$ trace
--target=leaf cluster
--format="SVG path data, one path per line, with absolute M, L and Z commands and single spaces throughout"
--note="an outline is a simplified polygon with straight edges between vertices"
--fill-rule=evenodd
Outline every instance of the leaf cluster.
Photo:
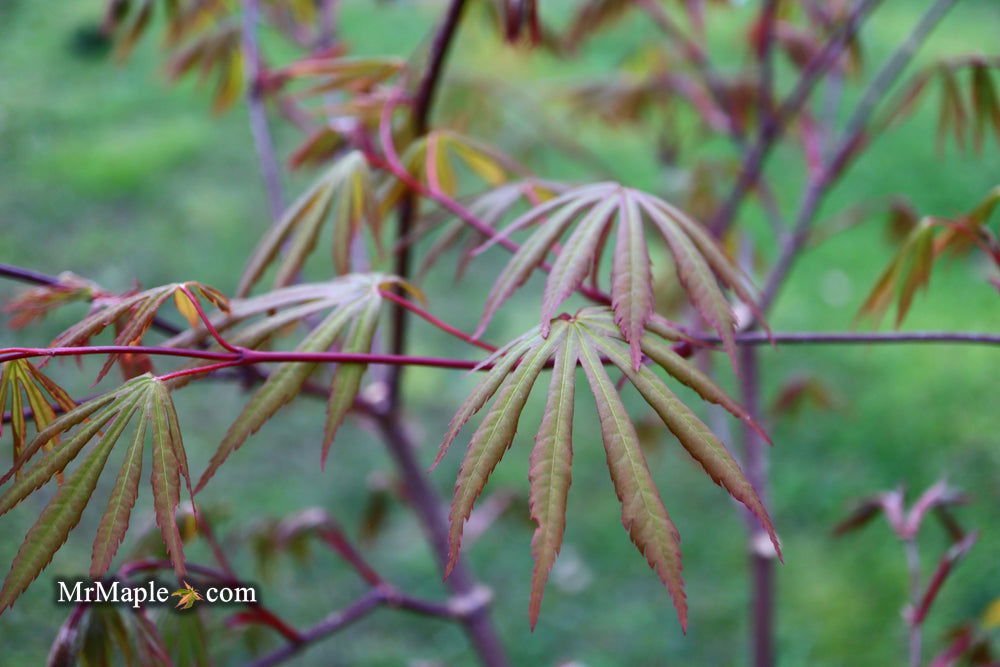
M 682 625 L 686 626 L 687 612 L 682 576 L 678 533 L 665 508 L 643 454 L 635 428 L 604 365 L 609 364 L 625 375 L 680 443 L 712 479 L 759 517 L 780 556 L 780 547 L 764 505 L 725 446 L 647 365 L 633 365 L 629 350 L 637 344 L 640 352 L 680 383 L 695 390 L 705 400 L 723 406 L 735 416 L 758 429 L 749 414 L 693 364 L 674 352 L 664 338 L 649 330 L 627 341 L 616 324 L 614 312 L 604 307 L 588 307 L 571 317 L 559 317 L 518 337 L 483 362 L 490 367 L 452 419 L 438 456 L 439 463 L 466 423 L 492 399 L 492 403 L 471 438 L 458 473 L 450 515 L 450 570 L 457 560 L 464 525 L 494 468 L 514 441 L 520 415 L 542 370 L 551 363 L 552 371 L 545 408 L 532 451 L 529 474 L 531 515 L 538 524 L 531 546 L 535 564 L 529 612 L 532 625 L 537 621 L 545 581 L 558 553 L 566 526 L 566 505 L 571 478 L 572 434 L 577 366 L 582 366 L 597 408 L 609 471 L 622 507 L 622 521 L 630 537 L 670 591 Z

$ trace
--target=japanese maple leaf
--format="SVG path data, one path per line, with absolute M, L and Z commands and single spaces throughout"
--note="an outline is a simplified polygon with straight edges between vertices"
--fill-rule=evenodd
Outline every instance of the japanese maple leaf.
M 178 590 L 170 595 L 179 597 L 179 601 L 174 608 L 189 609 L 193 606 L 195 602 L 203 599 L 201 595 L 189 584 L 185 580 L 184 584 L 184 588 Z

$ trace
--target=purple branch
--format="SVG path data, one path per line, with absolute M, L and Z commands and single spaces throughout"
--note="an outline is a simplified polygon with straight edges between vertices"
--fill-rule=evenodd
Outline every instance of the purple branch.
M 242 46 L 246 66 L 247 100 L 250 126 L 257 154 L 259 167 L 263 177 L 273 222 L 279 220 L 284 212 L 284 200 L 279 167 L 265 109 L 262 90 L 263 70 L 257 30 L 260 9 L 259 0 L 244 0 L 243 7 Z
M 762 125 L 754 142 L 747 151 L 736 183 L 727 199 L 710 222 L 709 227 L 717 237 L 722 237 L 730 227 L 743 200 L 761 176 L 766 158 L 776 142 L 782 135 L 792 120 L 804 106 L 816 84 L 830 68 L 834 66 L 852 37 L 856 34 L 866 16 L 882 0 L 860 0 L 841 28 L 837 30 L 821 51 L 804 68 L 796 86 L 777 110 Z

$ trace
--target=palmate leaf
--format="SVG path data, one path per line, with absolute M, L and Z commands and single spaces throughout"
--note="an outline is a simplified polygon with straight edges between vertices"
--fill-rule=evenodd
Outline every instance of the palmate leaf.
M 600 183 L 576 188 L 538 206 L 515 220 L 500 234 L 482 248 L 487 248 L 521 229 L 537 222 L 537 228 L 510 259 L 491 290 L 477 334 L 481 334 L 504 301 L 523 284 L 568 229 L 576 225 L 552 266 L 544 291 L 541 316 L 543 335 L 558 306 L 581 285 L 587 274 L 598 266 L 609 226 L 617 225 L 616 244 L 612 266 L 612 300 L 616 321 L 630 344 L 633 369 L 638 367 L 640 360 L 637 337 L 653 316 L 651 270 L 643 220 L 651 223 L 664 239 L 674 261 L 677 275 L 689 298 L 706 323 L 718 333 L 735 366 L 735 314 L 721 287 L 728 287 L 760 317 L 748 278 L 729 259 L 704 228 L 672 205 L 652 195 L 613 183 Z
M 662 502 L 643 455 L 637 434 L 614 387 L 594 350 L 581 341 L 581 358 L 597 407 L 608 465 L 617 495 L 622 504 L 622 521 L 632 540 L 667 587 L 674 602 L 682 629 L 687 630 L 687 607 L 683 584 L 679 535 Z
M 325 173 L 287 210 L 282 218 L 260 242 L 247 264 L 236 292 L 238 297 L 245 297 L 279 255 L 282 248 L 287 243 L 287 251 L 279 267 L 274 283 L 275 288 L 287 286 L 293 282 L 316 244 L 322 227 L 332 211 L 334 234 L 332 253 L 335 268 L 339 274 L 350 272 L 350 247 L 363 225 L 371 230 L 377 246 L 381 248 L 381 215 L 375 199 L 372 175 L 364 156 L 358 151 L 352 151 L 340 159 Z
M 56 443 L 32 466 L 14 480 L 0 496 L 0 514 L 6 513 L 66 467 L 92 439 L 98 440 L 57 491 L 25 538 L 0 591 L 0 612 L 9 607 L 46 566 L 78 522 L 94 491 L 112 450 L 130 423 L 139 421 L 100 524 L 94 546 L 91 576 L 100 577 L 106 572 L 123 538 L 136 497 L 142 454 L 147 432 L 152 431 L 153 474 L 151 480 L 157 522 L 178 578 L 185 573 L 184 557 L 174 515 L 179 499 L 179 478 L 187 475 L 186 460 L 172 400 L 164 383 L 148 374 L 127 382 L 117 389 L 85 403 L 54 420 L 39 432 L 1 482 L 5 482 L 60 433 L 64 435 L 62 442 Z
M 514 439 L 521 411 L 541 370 L 553 361 L 547 401 L 530 460 L 531 516 L 538 524 L 532 543 L 534 562 L 529 618 L 533 628 L 537 620 L 546 579 L 561 546 L 565 525 L 566 501 L 571 478 L 572 438 L 576 366 L 582 364 L 597 406 L 609 469 L 622 507 L 622 521 L 631 538 L 670 591 L 683 627 L 687 615 L 677 532 L 664 507 L 641 450 L 637 433 L 603 364 L 609 363 L 622 371 L 679 442 L 713 480 L 758 517 L 781 558 L 780 546 L 767 512 L 751 484 L 721 441 L 681 402 L 648 366 L 633 367 L 631 346 L 618 327 L 612 309 L 589 306 L 572 317 L 562 316 L 550 321 L 547 338 L 539 325 L 484 360 L 489 367 L 450 423 L 435 464 L 439 462 L 466 422 L 493 398 L 487 414 L 471 438 L 459 471 L 450 516 L 450 571 L 458 556 L 463 526 L 490 475 Z M 652 330 L 662 328 L 651 321 L 639 339 L 641 352 L 680 383 L 695 390 L 704 400 L 719 404 L 763 434 L 747 412 L 693 364 L 671 350 L 667 339 Z
M 135 294 L 116 297 L 103 297 L 95 300 L 91 311 L 86 317 L 63 332 L 51 343 L 50 347 L 69 347 L 89 344 L 89 339 L 111 325 L 115 325 L 117 332 L 113 343 L 120 346 L 141 344 L 144 335 L 152 324 L 158 310 L 165 303 L 173 297 L 181 313 L 187 318 L 193 318 L 191 304 L 183 290 L 187 290 L 196 298 L 202 298 L 223 311 L 228 311 L 228 299 L 216 289 L 198 282 L 190 281 L 183 283 L 173 283 L 149 289 Z M 99 373 L 98 381 L 103 378 L 120 355 L 111 354 Z
M 305 285 L 287 288 L 288 292 L 276 299 L 274 295 L 280 291 L 254 299 L 235 301 L 234 313 L 240 317 L 279 305 L 314 300 L 282 313 L 277 313 L 231 337 L 237 344 L 260 343 L 264 336 L 310 313 L 333 307 L 332 311 L 310 331 L 296 348 L 297 352 L 326 352 L 339 340 L 345 340 L 344 352 L 366 353 L 370 351 L 382 302 L 381 289 L 394 284 L 405 284 L 397 278 L 381 274 L 350 274 L 325 285 Z M 307 379 L 318 367 L 319 363 L 284 363 L 274 371 L 249 400 L 235 422 L 231 425 L 194 490 L 197 494 L 214 475 L 225 460 L 282 407 L 296 396 Z M 332 378 L 322 457 L 324 461 L 330 445 L 347 412 L 353 404 L 366 368 L 365 364 L 338 364 Z

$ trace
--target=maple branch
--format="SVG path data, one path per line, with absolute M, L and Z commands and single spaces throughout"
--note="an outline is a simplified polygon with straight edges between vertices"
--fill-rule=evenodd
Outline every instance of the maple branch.
M 299 641 L 292 642 L 250 663 L 250 667 L 267 667 L 281 663 L 304 650 L 314 643 L 333 634 L 372 613 L 380 607 L 388 607 L 412 612 L 421 615 L 446 619 L 462 619 L 466 612 L 451 605 L 435 603 L 404 595 L 392 587 L 384 584 L 372 588 L 345 608 L 331 613 L 324 619 L 302 633 Z
M 773 48 L 775 40 L 775 26 L 779 0 L 765 0 L 760 15 L 760 41 L 758 55 L 760 69 L 757 94 L 758 112 L 765 123 L 771 122 L 771 102 L 773 90 Z
M 421 366 L 468 370 L 489 370 L 493 365 L 474 360 L 372 353 L 269 351 L 261 351 L 242 348 L 236 353 L 174 347 L 106 345 L 98 346 L 44 348 L 0 348 L 0 363 L 25 358 L 77 356 L 135 353 L 212 360 L 220 363 L 180 371 L 159 377 L 163 380 L 197 371 L 208 372 L 226 367 L 280 362 L 325 363 L 358 363 L 395 366 Z M 913 332 L 873 333 L 801 332 L 768 334 L 760 332 L 748 332 L 735 335 L 737 345 L 768 345 L 772 342 L 789 345 L 819 344 L 938 343 L 1000 345 L 1000 334 L 974 332 L 918 331 Z M 707 336 L 694 339 L 700 342 L 714 345 L 722 342 L 719 337 Z
M 250 127 L 273 221 L 279 220 L 284 212 L 284 199 L 278 162 L 275 155 L 275 149 L 268 123 L 264 102 L 262 85 L 264 74 L 257 30 L 260 10 L 259 0 L 243 0 L 243 20 L 241 32 L 242 48 L 246 66 L 247 102 Z
M 795 87 L 775 112 L 765 119 L 754 141 L 747 150 L 736 182 L 728 197 L 716 213 L 708 226 L 716 237 L 722 237 L 731 225 L 743 200 L 762 175 L 764 163 L 772 148 L 807 101 L 814 87 L 827 71 L 838 60 L 849 41 L 855 34 L 866 17 L 882 0 L 860 0 L 843 25 L 834 33 L 820 52 L 812 58 L 803 70 Z
M 415 456 L 415 447 L 398 413 L 394 411 L 375 417 L 375 422 L 399 469 L 408 498 L 422 525 L 424 532 L 441 572 L 445 571 L 450 559 L 446 506 Z M 488 667 L 502 667 L 508 664 L 503 647 L 493 628 L 490 618 L 490 604 L 492 596 L 490 590 L 477 582 L 467 567 L 464 558 L 460 555 L 445 583 L 454 596 L 453 605 L 462 612 L 459 617 L 478 652 L 480 660 Z

